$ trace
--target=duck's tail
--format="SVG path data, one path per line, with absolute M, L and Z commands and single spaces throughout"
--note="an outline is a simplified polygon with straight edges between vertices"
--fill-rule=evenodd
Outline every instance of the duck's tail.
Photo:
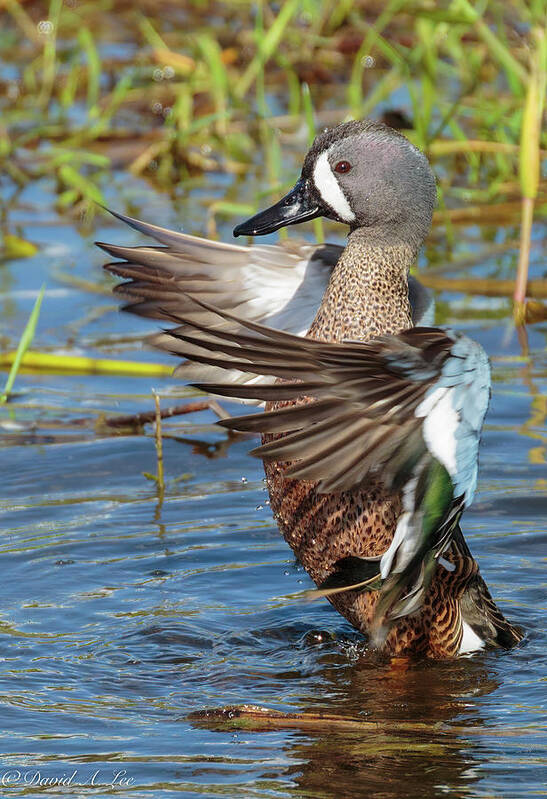
M 482 578 L 478 569 L 469 579 L 460 600 L 460 607 L 463 620 L 484 643 L 486 647 L 493 647 L 507 649 L 511 649 L 520 643 L 524 636 L 523 630 L 517 626 L 512 625 L 504 616 L 495 603 L 483 578 Z M 455 544 L 458 550 L 472 558 L 470 551 L 460 530 L 455 535 Z
M 522 629 L 511 624 L 503 615 L 493 600 L 485 582 L 479 572 L 470 579 L 461 599 L 460 606 L 463 619 L 484 642 L 487 647 L 500 647 L 506 649 L 514 648 L 525 637 Z

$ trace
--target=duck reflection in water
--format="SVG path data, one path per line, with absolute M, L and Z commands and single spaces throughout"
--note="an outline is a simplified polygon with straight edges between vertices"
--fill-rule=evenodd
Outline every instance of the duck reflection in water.
M 492 694 L 500 684 L 494 667 L 484 664 L 484 656 L 449 662 L 420 661 L 411 664 L 404 658 L 386 659 L 371 651 L 358 655 L 363 645 L 352 643 L 335 651 L 328 642 L 320 646 L 326 650 L 322 666 L 314 675 L 314 693 L 300 698 L 293 713 L 278 715 L 265 709 L 256 723 L 250 717 L 254 710 L 245 708 L 194 714 L 194 723 L 216 730 L 243 729 L 241 735 L 248 739 L 253 729 L 285 731 L 284 754 L 294 765 L 280 767 L 275 762 L 263 777 L 284 782 L 288 795 L 318 799 L 360 799 L 364 796 L 380 799 L 419 799 L 450 796 L 476 796 L 473 785 L 480 779 L 479 762 L 484 761 L 484 746 L 497 746 L 499 735 L 510 735 L 511 731 L 485 727 L 477 697 Z M 279 675 L 280 682 L 290 689 L 290 678 L 286 672 Z M 358 658 L 348 663 L 348 650 Z M 294 784 L 287 786 L 287 776 Z
M 335 662 L 323 669 L 324 683 L 319 693 L 300 705 L 302 712 L 328 712 L 354 718 L 359 717 L 376 725 L 375 730 L 362 733 L 326 728 L 314 735 L 308 731 L 291 742 L 290 755 L 302 762 L 294 770 L 295 794 L 329 798 L 370 796 L 385 799 L 420 799 L 439 796 L 466 796 L 473 793 L 473 785 L 479 778 L 474 769 L 479 763 L 473 752 L 484 738 L 480 706 L 468 699 L 494 692 L 499 684 L 493 668 L 484 666 L 480 659 L 465 659 L 449 663 L 413 663 L 410 668 L 406 660 L 395 658 L 386 666 L 373 656 L 363 658 L 348 667 Z

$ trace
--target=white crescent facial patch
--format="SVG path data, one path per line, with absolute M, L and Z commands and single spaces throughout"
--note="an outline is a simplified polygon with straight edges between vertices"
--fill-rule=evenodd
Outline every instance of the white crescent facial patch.
M 329 205 L 338 217 L 345 222 L 349 223 L 355 220 L 355 216 L 346 197 L 343 192 L 329 163 L 328 156 L 328 151 L 321 153 L 316 162 L 313 173 L 313 180 L 318 191 L 325 203 Z

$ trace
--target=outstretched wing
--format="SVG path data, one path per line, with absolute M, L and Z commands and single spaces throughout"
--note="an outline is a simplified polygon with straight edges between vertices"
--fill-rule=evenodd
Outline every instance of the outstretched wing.
M 152 246 L 128 247 L 97 242 L 99 246 L 119 261 L 107 264 L 104 269 L 126 280 L 114 290 L 127 299 L 124 310 L 146 317 L 171 320 L 181 314 L 211 326 L 219 323 L 209 313 L 188 300 L 188 294 L 235 314 L 242 319 L 260 322 L 274 328 L 304 336 L 313 320 L 327 286 L 330 276 L 343 248 L 334 244 L 315 245 L 287 242 L 274 245 L 255 244 L 246 246 L 216 242 L 155 226 L 111 211 L 117 218 L 158 243 Z M 186 380 L 221 380 L 247 384 L 255 379 L 253 375 L 236 370 L 217 372 L 213 367 L 187 362 L 178 368 L 177 375 Z M 409 295 L 415 324 L 432 322 L 433 300 L 430 292 L 412 277 L 409 282 Z M 150 338 L 153 345 L 162 346 L 162 334 Z
M 268 412 L 221 420 L 220 424 L 231 429 L 271 434 L 273 438 L 251 452 L 265 460 L 286 463 L 284 474 L 290 478 L 317 481 L 317 492 L 340 492 L 360 487 L 372 476 L 381 479 L 388 489 L 403 493 L 403 509 L 392 544 L 380 559 L 378 576 L 382 594 L 377 612 L 377 642 L 383 639 L 392 621 L 419 610 L 435 565 L 450 544 L 464 507 L 471 502 L 476 483 L 479 436 L 488 403 L 490 379 L 488 361 L 481 347 L 458 333 L 434 328 L 413 328 L 395 336 L 386 336 L 367 342 L 332 343 L 303 338 L 241 319 L 201 301 L 196 304 L 218 321 L 216 327 L 179 314 L 173 316 L 180 326 L 165 332 L 161 347 L 215 368 L 234 369 L 271 379 L 237 387 L 230 383 L 200 384 L 196 386 L 210 393 L 276 403 Z M 362 584 L 378 586 L 367 561 Z M 345 588 L 339 580 L 332 590 Z M 352 562 L 352 575 L 358 572 Z
M 145 317 L 171 320 L 174 314 L 182 314 L 213 326 L 216 320 L 188 299 L 187 293 L 246 319 L 256 321 L 303 336 L 312 322 L 342 248 L 336 245 L 281 244 L 244 246 L 212 241 L 159 227 L 111 211 L 114 216 L 143 234 L 152 238 L 160 245 L 129 247 L 97 242 L 99 246 L 118 261 L 104 265 L 106 270 L 128 281 L 118 285 L 114 291 L 127 300 L 124 310 Z M 213 367 L 187 362 L 177 368 L 177 375 L 186 380 L 228 380 L 234 383 L 253 382 L 253 375 L 234 370 L 229 373 L 215 371 Z M 150 344 L 162 346 L 162 334 L 150 337 Z
M 455 496 L 464 496 L 466 506 L 471 501 L 476 485 L 478 442 L 489 398 L 490 374 L 487 357 L 480 345 L 457 332 L 435 328 L 412 328 L 395 336 L 384 336 L 368 342 L 326 342 L 300 337 L 239 318 L 194 298 L 193 302 L 217 319 L 222 326 L 213 327 L 179 314 L 173 317 L 181 326 L 165 331 L 161 346 L 176 355 L 186 356 L 187 350 L 199 349 L 201 353 L 189 356 L 196 361 L 222 369 L 235 369 L 273 378 L 283 378 L 283 382 L 272 380 L 245 386 L 200 383 L 197 387 L 215 394 L 273 402 L 294 401 L 306 396 L 313 401 L 221 421 L 224 426 L 243 431 L 286 434 L 252 451 L 264 460 L 295 461 L 285 470 L 288 477 L 319 481 L 319 492 L 347 491 L 361 484 L 369 474 L 380 472 L 386 485 L 396 491 L 405 483 L 409 473 L 425 455 L 440 462 L 451 476 Z

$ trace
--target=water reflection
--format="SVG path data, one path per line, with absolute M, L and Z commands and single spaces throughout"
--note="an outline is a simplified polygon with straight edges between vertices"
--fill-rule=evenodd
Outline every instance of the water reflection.
M 333 693 L 333 702 L 311 696 L 302 706 L 303 711 L 323 709 L 345 716 L 362 716 L 378 724 L 376 732 L 363 734 L 333 730 L 323 731 L 313 738 L 300 736 L 291 744 L 291 756 L 300 760 L 302 765 L 294 774 L 298 793 L 320 797 L 360 796 L 363 791 L 368 795 L 390 799 L 444 795 L 466 796 L 472 794 L 472 785 L 478 778 L 474 773 L 477 761 L 473 754 L 474 742 L 450 728 L 455 722 L 478 727 L 484 723 L 478 704 L 467 699 L 492 692 L 500 685 L 497 675 L 477 661 L 460 661 L 448 664 L 406 664 L 401 660 L 379 667 L 374 658 L 365 657 L 344 669 L 327 667 L 324 672 L 326 685 L 321 690 Z M 396 730 L 396 722 L 417 727 Z
M 220 440 L 213 442 L 189 437 L 173 435 L 165 436 L 174 441 L 190 446 L 193 454 L 201 455 L 209 459 L 215 459 L 227 457 L 230 447 L 237 442 L 246 439 L 252 439 L 251 435 L 230 432 Z
M 355 654 L 355 644 L 348 644 L 349 653 L 328 654 L 324 666 L 314 679 L 320 687 L 317 693 L 302 697 L 296 712 L 281 719 L 272 718 L 274 729 L 297 729 L 287 736 L 283 759 L 292 762 L 283 775 L 293 780 L 291 795 L 317 798 L 374 796 L 383 799 L 399 799 L 403 797 L 469 796 L 474 794 L 473 786 L 479 779 L 479 761 L 474 753 L 477 737 L 486 732 L 485 723 L 475 699 L 490 694 L 499 687 L 500 681 L 494 668 L 476 659 L 445 663 L 411 663 L 403 659 L 394 659 L 388 663 L 366 651 L 354 663 L 348 662 L 348 654 Z M 218 716 L 213 719 L 201 717 L 198 725 L 218 729 Z M 224 718 L 220 726 L 240 723 Z M 277 771 L 264 776 L 280 778 Z M 355 723 L 356 719 L 363 723 L 361 730 Z

